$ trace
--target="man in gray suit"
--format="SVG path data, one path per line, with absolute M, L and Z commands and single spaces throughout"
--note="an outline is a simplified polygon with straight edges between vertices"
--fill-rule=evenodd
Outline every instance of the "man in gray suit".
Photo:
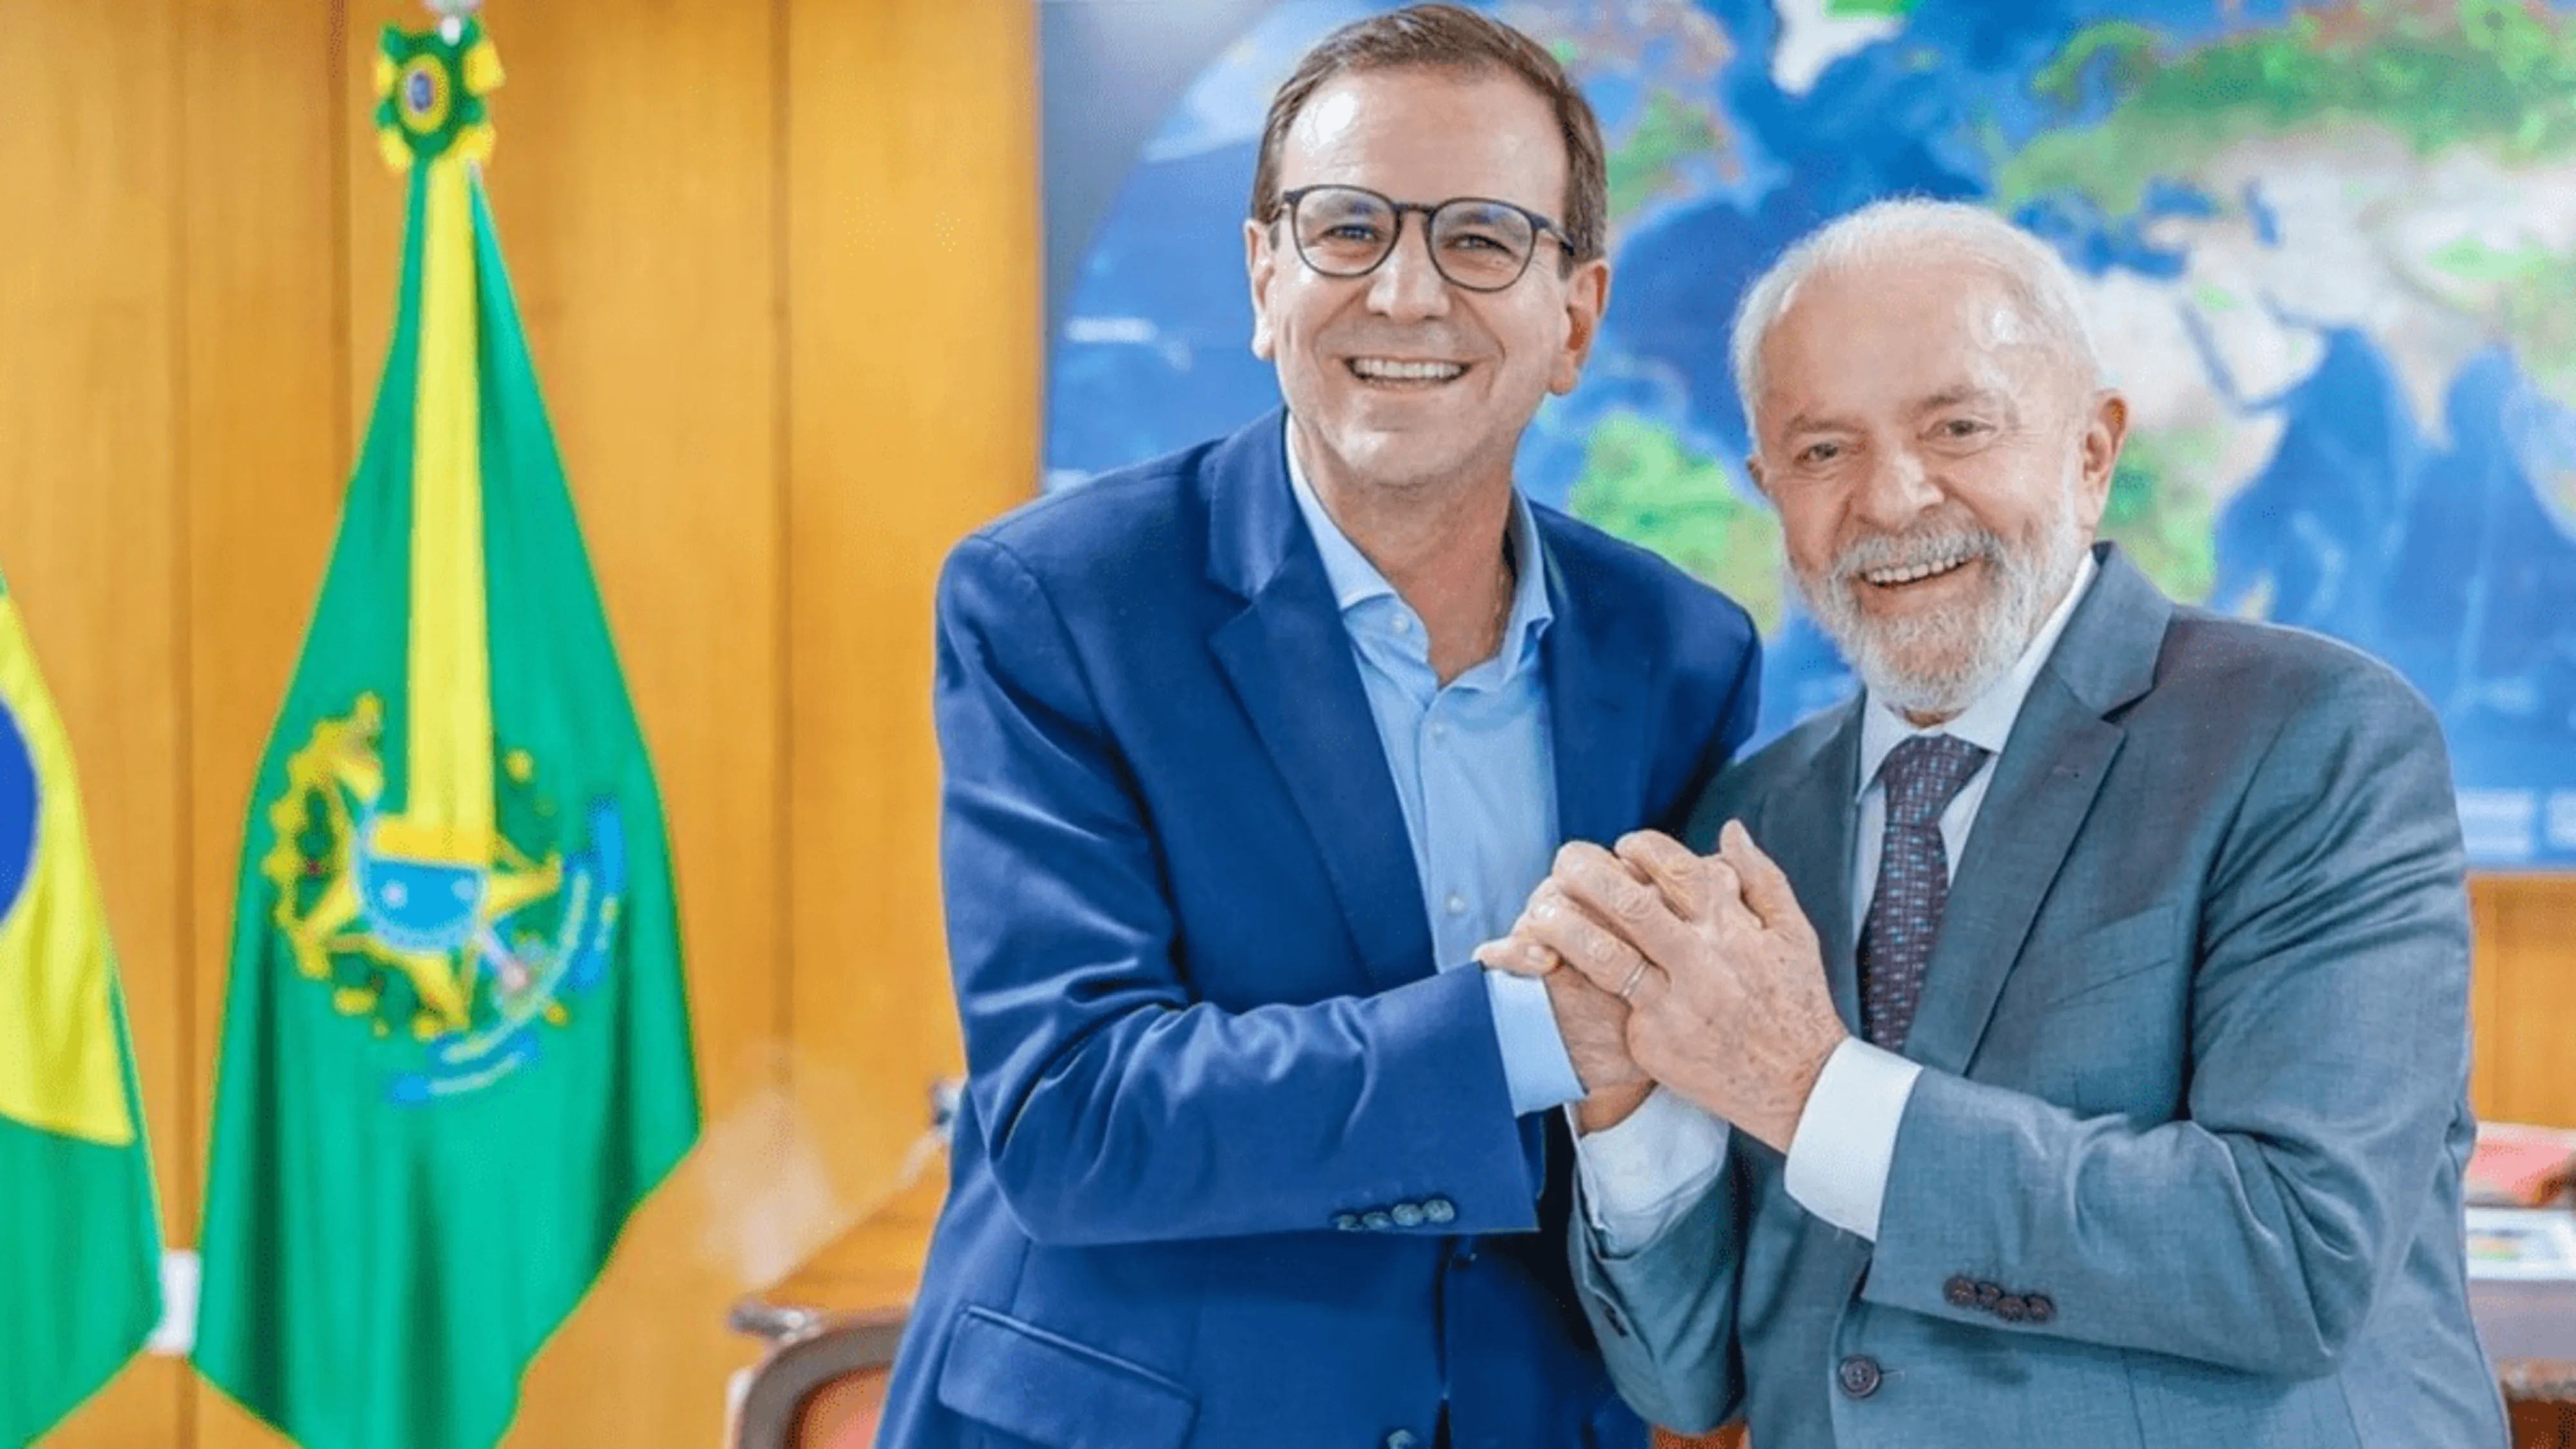
M 1618 1386 L 1650 1419 L 1689 1430 L 1744 1414 L 1756 1447 L 2493 1446 L 2505 1442 L 2502 1407 L 2468 1314 L 2460 1188 L 2473 1130 L 2466 1100 L 2468 960 L 2462 861 L 2446 756 L 2430 710 L 2393 671 L 2331 640 L 2174 606 L 2096 532 L 2128 421 L 2125 400 L 2102 385 L 2071 277 L 2048 247 L 1970 207 L 1897 201 L 1856 213 L 1799 245 L 1746 298 L 1734 360 L 1756 433 L 1752 473 L 1778 510 L 1798 584 L 1867 687 L 1716 781 L 1682 843 L 1651 833 L 1566 850 L 1510 938 L 1479 953 L 1501 970 L 1569 969 L 1628 1004 L 1629 1054 L 1661 1086 L 1600 1092 L 1582 1104 L 1576 1269 Z

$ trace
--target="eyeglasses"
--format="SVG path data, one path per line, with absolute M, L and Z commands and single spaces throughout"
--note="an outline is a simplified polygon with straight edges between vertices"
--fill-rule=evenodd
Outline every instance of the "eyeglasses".
M 1493 292 L 1509 288 L 1526 272 L 1540 235 L 1551 235 L 1564 247 L 1567 238 L 1555 221 L 1509 202 L 1477 197 L 1457 197 L 1435 204 L 1398 202 L 1364 187 L 1321 185 L 1285 191 L 1280 196 L 1299 255 L 1312 270 L 1327 276 L 1350 279 L 1370 274 L 1386 260 L 1399 240 L 1405 213 L 1423 214 L 1432 263 L 1445 280 L 1468 291 Z

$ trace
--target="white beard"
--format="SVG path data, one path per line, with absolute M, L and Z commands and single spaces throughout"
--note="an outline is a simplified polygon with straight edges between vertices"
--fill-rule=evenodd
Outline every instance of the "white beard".
M 2061 491 L 2034 550 L 2021 552 L 1990 531 L 1968 522 L 1918 533 L 1862 539 L 1842 551 L 1821 578 L 1796 570 L 1797 583 L 1814 617 L 1877 700 L 1908 715 L 1944 718 L 1958 714 L 2012 669 L 2075 577 L 2087 542 L 2075 522 L 2071 488 Z M 1863 572 L 1962 555 L 1986 560 L 1992 590 L 1976 608 L 1881 621 L 1863 612 L 1853 593 Z

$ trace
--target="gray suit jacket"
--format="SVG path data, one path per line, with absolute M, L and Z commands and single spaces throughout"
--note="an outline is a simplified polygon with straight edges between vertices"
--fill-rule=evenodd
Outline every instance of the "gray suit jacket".
M 2324 638 L 2173 607 L 2112 547 L 2101 545 L 2102 571 L 2028 694 L 1960 862 L 1906 1055 L 1926 1066 L 1901 1121 L 1876 1245 L 1810 1216 L 1783 1192 L 1783 1158 L 1740 1134 L 1711 1194 L 1640 1254 L 1606 1261 L 1577 1216 L 1575 1266 L 1616 1382 L 1649 1419 L 1692 1430 L 1743 1412 L 1757 1449 L 2115 1446 L 2484 1449 L 2505 1443 L 2504 1413 L 2467 1309 L 2460 1185 L 2474 1130 L 2466 1101 L 2468 949 L 2463 867 L 2447 758 L 2431 711 L 2392 670 Z M 1857 1021 L 1849 893 L 1860 709 L 1857 701 L 1811 720 L 1714 783 L 1688 833 L 1702 850 L 1733 816 L 1781 863 L 1821 938 L 1833 997 L 1847 1025 Z

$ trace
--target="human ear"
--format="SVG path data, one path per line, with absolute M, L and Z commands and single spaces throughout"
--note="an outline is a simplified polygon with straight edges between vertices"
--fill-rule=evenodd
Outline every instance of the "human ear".
M 1610 285 L 1610 269 L 1606 260 L 1598 258 L 1578 265 L 1566 281 L 1566 338 L 1552 365 L 1549 382 L 1551 392 L 1561 395 L 1572 392 L 1598 335 L 1600 321 L 1606 309 Z
M 1267 294 L 1276 272 L 1276 255 L 1269 226 L 1248 218 L 1245 224 L 1247 274 L 1254 319 L 1250 348 L 1256 357 L 1266 360 L 1274 358 L 1275 346 L 1267 305 Z
M 2129 411 L 2125 398 L 2116 390 L 2106 389 L 2096 394 L 2081 442 L 2081 473 L 2077 495 L 2081 515 L 2088 524 L 2097 524 L 2107 503 L 2108 494 L 2128 429 Z

